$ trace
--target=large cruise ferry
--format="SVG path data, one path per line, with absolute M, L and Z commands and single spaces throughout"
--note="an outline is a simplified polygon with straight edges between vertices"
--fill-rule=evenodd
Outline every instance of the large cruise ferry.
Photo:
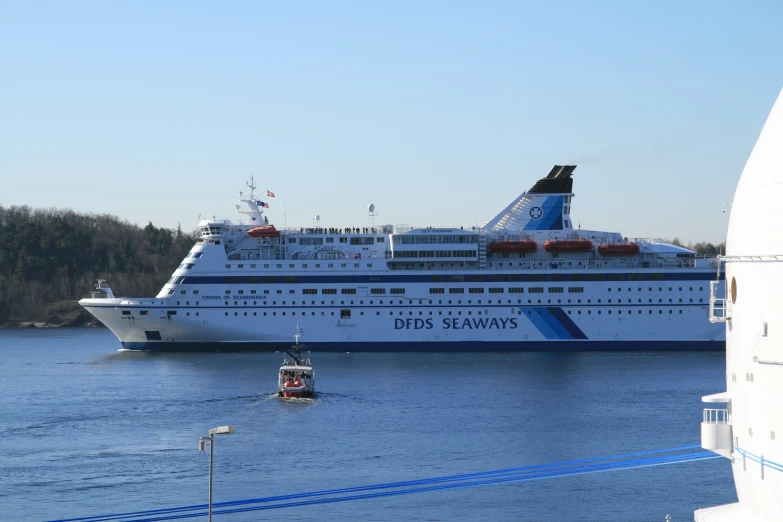
M 480 228 L 412 227 L 404 225 L 374 225 L 374 206 L 370 204 L 366 226 L 279 229 L 270 223 L 264 211 L 269 205 L 257 198 L 252 178 L 248 196 L 240 192 L 243 220 L 201 220 L 198 241 L 155 298 L 116 298 L 105 283 L 80 304 L 114 332 L 126 350 L 196 351 L 285 350 L 298 327 L 307 332 L 307 350 L 339 351 L 622 350 L 696 350 L 723 349 L 725 329 L 708 321 L 710 281 L 720 276 L 716 260 L 659 240 L 626 240 L 620 233 L 575 229 L 570 216 L 574 166 L 557 166 Z

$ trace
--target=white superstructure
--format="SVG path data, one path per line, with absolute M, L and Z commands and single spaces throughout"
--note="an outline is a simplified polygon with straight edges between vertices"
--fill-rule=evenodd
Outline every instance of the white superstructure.
M 109 327 L 127 349 L 158 350 L 286 350 L 290 333 L 299 325 L 308 330 L 308 350 L 542 350 L 722 349 L 725 336 L 723 326 L 708 322 L 709 282 L 717 276 L 717 261 L 659 240 L 625 240 L 619 233 L 574 229 L 570 216 L 574 166 L 557 166 L 481 228 L 432 227 L 414 228 L 403 225 L 334 226 L 280 230 L 271 226 L 263 210 L 269 206 L 256 198 L 251 180 L 249 197 L 239 193 L 245 221 L 207 220 L 199 222 L 199 240 L 155 298 L 89 298 L 79 303 Z M 372 205 L 367 208 L 373 220 L 375 215 Z
M 706 411 L 702 427 L 702 446 L 730 458 L 739 502 L 733 504 L 695 511 L 696 522 L 746 522 L 783 520 L 783 416 L 780 401 L 783 397 L 783 306 L 780 297 L 783 281 L 783 232 L 779 225 L 783 215 L 783 94 L 781 93 L 771 112 L 741 176 L 734 196 L 729 224 L 725 262 L 728 295 L 716 315 L 725 322 L 727 338 L 726 342 L 727 392 L 704 397 L 704 402 L 718 403 Z

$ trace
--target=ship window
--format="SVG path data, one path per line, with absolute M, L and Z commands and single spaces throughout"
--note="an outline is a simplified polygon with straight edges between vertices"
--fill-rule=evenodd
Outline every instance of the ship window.
M 340 310 L 340 318 L 343 319 L 350 319 L 351 317 L 351 311 L 349 310 Z
M 391 288 L 389 293 L 392 294 L 403 294 L 405 293 L 405 289 L 403 288 Z
M 450 288 L 449 291 L 449 293 L 454 294 L 460 294 L 464 293 L 464 288 Z
M 484 288 L 469 288 L 469 293 L 474 294 L 479 294 L 484 293 Z
M 543 293 L 544 290 L 543 287 L 532 287 L 528 289 L 529 294 L 530 293 Z
M 583 293 L 584 291 L 584 287 L 569 287 L 568 290 L 569 293 Z
M 131 311 L 127 310 L 123 310 L 122 313 L 122 315 L 131 315 Z
M 509 293 L 524 293 L 524 288 L 520 287 L 513 287 L 508 289 Z
M 347 243 L 347 238 L 345 237 L 340 237 L 339 240 L 340 243 Z
M 322 289 L 321 292 L 323 294 L 336 294 L 338 290 L 334 289 Z
M 139 315 L 144 316 L 148 315 L 149 312 L 145 310 L 141 310 L 143 311 L 140 311 Z
M 386 289 L 382 288 L 371 288 L 370 293 L 374 295 L 382 295 L 386 293 Z
M 161 341 L 162 339 L 159 331 L 145 331 L 145 335 L 147 340 L 152 341 Z
M 342 294 L 356 294 L 356 289 L 354 288 L 344 288 L 340 290 Z
M 443 294 L 445 293 L 445 289 L 443 288 L 429 288 L 429 293 L 432 294 Z
M 502 288 L 489 288 L 489 293 L 493 293 L 497 294 L 500 293 L 504 293 L 504 289 Z
M 381 243 L 385 241 L 384 237 L 377 237 L 376 240 L 376 242 Z
M 317 294 L 317 289 L 303 289 L 302 292 L 302 294 L 309 295 Z
M 563 293 L 563 287 L 549 287 L 548 290 L 549 293 Z

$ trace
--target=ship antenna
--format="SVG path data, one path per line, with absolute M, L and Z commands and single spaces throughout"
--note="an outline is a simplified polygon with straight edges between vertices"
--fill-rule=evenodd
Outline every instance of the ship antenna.
M 254 175 L 255 174 L 251 175 L 250 182 L 246 182 L 246 187 L 247 185 L 250 189 L 250 198 L 251 200 L 255 199 L 255 195 L 254 193 L 256 186 L 254 182 Z

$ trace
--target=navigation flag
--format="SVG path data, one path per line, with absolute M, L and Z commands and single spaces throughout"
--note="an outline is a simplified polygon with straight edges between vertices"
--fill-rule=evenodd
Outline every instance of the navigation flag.
M 257 203 L 255 204 L 263 208 L 269 208 L 269 206 L 268 204 L 264 202 L 259 200 L 259 201 L 254 202 Z
M 275 196 L 276 195 L 272 192 L 268 190 L 267 191 L 267 196 L 270 197 L 274 198 Z

